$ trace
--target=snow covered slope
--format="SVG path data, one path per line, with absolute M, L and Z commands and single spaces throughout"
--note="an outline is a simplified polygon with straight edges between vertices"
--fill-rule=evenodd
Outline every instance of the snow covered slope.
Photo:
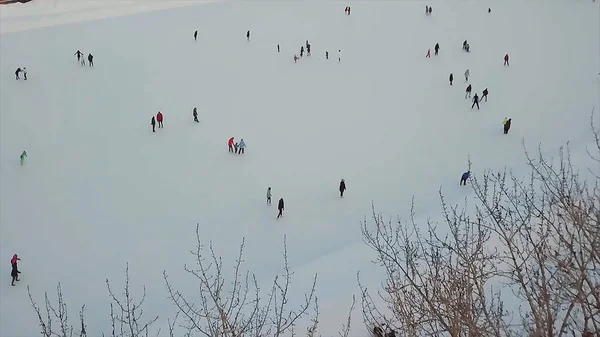
M 356 272 L 360 270 L 374 288 L 379 285 L 379 271 L 368 263 L 373 256 L 362 246 L 359 225 L 374 204 L 384 214 L 406 216 L 414 194 L 419 218 L 439 214 L 438 190 L 441 185 L 450 203 L 460 202 L 472 192 L 457 185 L 469 155 L 476 175 L 486 169 L 526 169 L 521 142 L 553 151 L 568 140 L 580 152 L 589 141 L 589 112 L 599 101 L 599 5 L 590 1 L 543 1 L 432 2 L 433 16 L 423 15 L 425 2 L 352 2 L 352 16 L 344 16 L 341 2 L 265 2 L 243 1 L 203 5 L 3 34 L 0 38 L 0 260 L 3 264 L 0 286 L 0 336 L 15 337 L 37 335 L 37 321 L 28 301 L 26 286 L 30 285 L 37 302 L 60 281 L 73 318 L 81 304 L 87 304 L 88 332 L 95 337 L 109 328 L 106 277 L 119 288 L 128 261 L 134 291 L 146 284 L 148 293 L 146 313 L 160 316 L 160 325 L 174 314 L 161 276 L 164 269 L 181 289 L 193 294 L 195 283 L 182 268 L 191 262 L 196 222 L 206 243 L 211 240 L 227 263 L 233 263 L 241 238 L 246 237 L 246 264 L 265 286 L 281 268 L 282 236 L 287 233 L 291 267 L 296 271 L 292 302 L 300 301 L 313 273 L 317 273 L 323 336 L 334 336 L 357 290 Z M 465 98 L 463 72 L 469 67 L 475 93 L 489 87 L 489 101 L 473 111 Z M 20 255 L 21 282 L 11 288 L 7 262 L 15 252 Z M 246 154 L 237 156 L 227 153 L 228 137 L 244 138 L 248 146 Z M 72 53 L 78 50 L 95 55 L 95 68 L 80 67 Z M 308 38 L 313 55 L 294 64 L 292 57 Z M 151 133 L 150 118 L 160 110 L 165 116 L 164 128 Z M 353 336 L 365 335 L 359 311 L 355 312 Z M 282 196 L 287 203 L 283 219 L 276 220 L 276 201 Z M 28 81 L 14 81 L 14 69 L 27 66 Z M 337 185 L 343 177 L 349 186 L 344 199 L 338 197 Z M 427 60 L 423 55 L 439 41 L 440 55 Z M 502 135 L 503 117 L 513 118 L 511 133 Z M 264 205 L 267 186 L 273 187 L 273 207 Z M 29 155 L 24 166 L 19 166 L 18 155 L 25 149 Z M 468 38 L 472 53 L 462 53 L 461 44 Z M 192 121 L 192 107 L 198 107 L 200 124 Z M 511 67 L 502 67 L 504 54 L 511 54 Z M 455 85 L 448 85 L 448 74 L 455 74 Z M 338 63 L 335 54 L 341 48 L 344 58 Z M 194 43 L 192 33 L 199 30 L 199 40 Z M 252 30 L 251 40 L 246 42 L 245 31 Z

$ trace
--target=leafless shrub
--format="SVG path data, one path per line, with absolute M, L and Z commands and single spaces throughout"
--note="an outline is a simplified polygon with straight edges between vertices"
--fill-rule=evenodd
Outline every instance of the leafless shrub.
M 86 326 L 84 318 L 84 306 L 82 306 L 80 313 L 81 329 L 78 333 L 74 334 L 75 328 L 69 324 L 68 310 L 67 305 L 64 300 L 60 283 L 57 286 L 57 299 L 58 303 L 56 307 L 51 304 L 47 291 L 44 295 L 45 307 L 43 317 L 42 314 L 42 310 L 35 302 L 32 296 L 30 286 L 27 287 L 30 302 L 37 315 L 41 331 L 42 336 L 47 337 L 57 336 L 62 337 L 74 337 L 72 336 L 86 337 Z M 54 328 L 57 324 L 58 328 Z
M 245 242 L 243 240 L 234 267 L 234 275 L 227 289 L 223 271 L 223 263 L 221 258 L 216 256 L 212 244 L 209 244 L 209 257 L 205 256 L 205 250 L 200 240 L 199 225 L 196 229 L 197 243 L 196 251 L 192 251 L 196 261 L 196 266 L 192 269 L 185 265 L 185 270 L 198 281 L 198 293 L 193 296 L 199 298 L 200 303 L 196 304 L 190 301 L 172 286 L 165 271 L 164 276 L 170 298 L 185 318 L 184 326 L 192 331 L 200 333 L 206 336 L 281 336 L 287 332 L 293 332 L 296 323 L 299 319 L 307 314 L 314 297 L 317 276 L 315 276 L 311 287 L 305 296 L 305 300 L 297 310 L 288 309 L 289 293 L 292 276 L 288 262 L 286 241 L 284 238 L 284 275 L 275 277 L 270 293 L 263 298 L 255 276 L 248 271 L 242 271 L 243 255 Z M 316 317 L 313 321 L 314 330 L 318 321 Z M 318 314 L 318 306 L 315 301 L 315 309 Z

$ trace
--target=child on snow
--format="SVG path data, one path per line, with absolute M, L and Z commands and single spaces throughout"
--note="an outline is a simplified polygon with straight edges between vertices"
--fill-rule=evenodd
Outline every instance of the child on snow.
M 237 142 L 234 144 L 235 154 L 238 154 L 238 148 L 239 150 L 238 142 Z

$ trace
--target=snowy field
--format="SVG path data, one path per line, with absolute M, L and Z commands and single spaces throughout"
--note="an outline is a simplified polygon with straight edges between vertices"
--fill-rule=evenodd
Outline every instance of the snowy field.
M 198 222 L 203 242 L 213 241 L 227 268 L 233 264 L 242 238 L 246 237 L 246 265 L 266 288 L 282 266 L 283 235 L 287 234 L 290 263 L 294 273 L 292 304 L 301 302 L 315 272 L 318 276 L 317 289 L 321 310 L 321 335 L 335 336 L 358 289 L 355 275 L 359 270 L 366 284 L 377 288 L 384 274 L 369 262 L 374 256 L 361 241 L 360 222 L 370 215 L 372 202 L 384 215 L 407 217 L 413 195 L 418 218 L 437 217 L 440 212 L 438 191 L 441 186 L 451 205 L 472 197 L 471 189 L 457 185 L 470 157 L 474 174 L 506 168 L 526 174 L 522 142 L 533 149 L 540 143 L 549 154 L 568 141 L 579 156 L 592 141 L 589 131 L 590 110 L 600 106 L 600 8 L 591 1 L 361 1 L 348 3 L 323 1 L 233 1 L 202 4 L 186 1 L 185 8 L 139 7 L 119 10 L 104 5 L 40 0 L 38 4 L 1 6 L 0 67 L 0 260 L 4 264 L 0 288 L 0 336 L 27 337 L 40 333 L 27 294 L 28 284 L 38 302 L 60 282 L 74 319 L 80 306 L 86 304 L 90 337 L 108 331 L 108 299 L 105 278 L 120 289 L 128 262 L 134 291 L 147 287 L 146 315 L 160 315 L 159 328 L 176 312 L 167 295 L 162 274 L 165 269 L 176 287 L 192 295 L 197 284 L 182 268 L 194 262 L 188 251 L 195 248 L 195 227 Z M 466 85 L 462 74 L 469 67 L 474 93 L 489 87 L 489 100 L 473 111 L 464 96 Z M 16 252 L 20 257 L 21 280 L 15 288 L 10 285 L 8 261 Z M 228 138 L 244 139 L 248 146 L 243 156 L 227 153 Z M 77 50 L 94 55 L 95 68 L 81 67 L 73 54 Z M 308 39 L 312 45 L 312 56 L 293 63 L 293 56 Z M 366 336 L 358 303 L 351 336 Z M 164 129 L 151 132 L 150 119 L 159 109 L 165 116 Z M 29 80 L 14 81 L 15 68 L 26 66 Z M 276 220 L 278 198 L 285 198 L 284 218 Z M 509 135 L 502 135 L 503 118 L 513 118 Z M 273 187 L 273 206 L 264 205 L 267 186 Z M 349 188 L 342 200 L 337 190 L 341 177 Z M 423 57 L 437 43 L 441 45 L 440 56 Z M 470 42 L 471 54 L 460 51 L 464 39 Z M 200 124 L 192 121 L 192 108 L 198 108 Z M 433 16 L 424 16 L 425 4 L 433 5 Z M 18 157 L 24 149 L 29 155 L 22 167 Z M 352 16 L 344 16 L 343 7 L 352 5 Z M 503 67 L 504 54 L 510 54 L 510 67 Z M 453 87 L 447 82 L 450 72 L 456 77 Z M 337 62 L 337 50 L 342 49 L 342 62 Z M 123 12 L 129 16 L 106 18 Z M 191 36 L 198 29 L 198 42 Z

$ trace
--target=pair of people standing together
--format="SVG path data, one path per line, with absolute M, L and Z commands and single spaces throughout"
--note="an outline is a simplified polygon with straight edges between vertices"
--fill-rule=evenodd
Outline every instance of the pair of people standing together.
M 282 213 L 284 209 L 284 202 L 283 198 L 280 198 L 278 202 L 278 213 L 277 218 L 278 220 L 281 216 L 282 218 Z M 271 200 L 272 196 L 271 187 L 268 187 L 266 195 L 267 199 L 267 204 L 270 205 L 271 205 Z
M 228 144 L 229 152 L 233 152 L 236 154 L 244 154 L 246 146 L 246 145 L 243 139 L 242 138 L 239 142 L 235 142 L 234 137 L 232 137 L 228 140 Z

